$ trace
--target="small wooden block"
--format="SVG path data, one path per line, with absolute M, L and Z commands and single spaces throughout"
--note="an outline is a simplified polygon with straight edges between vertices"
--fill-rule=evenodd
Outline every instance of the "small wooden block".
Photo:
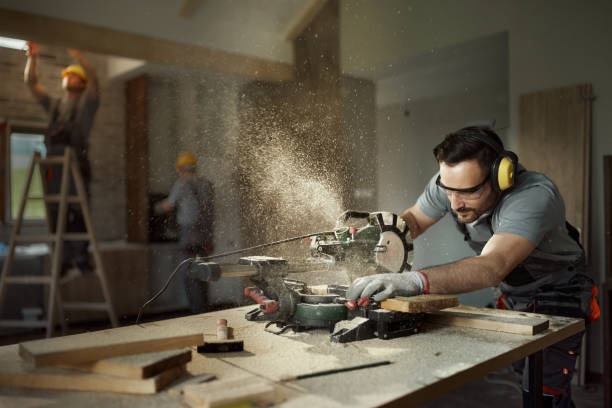
M 204 344 L 204 337 L 202 332 L 196 332 L 192 329 L 183 329 L 176 327 L 170 329 L 151 323 L 141 326 L 131 326 L 61 337 L 24 342 L 19 345 L 19 353 L 23 359 L 37 367 L 43 366 L 81 363 L 101 360 L 114 357 L 152 352 L 177 349 Z
M 260 404 L 265 406 L 278 404 L 287 399 L 287 395 L 272 383 L 266 381 L 256 377 L 246 378 L 235 380 L 225 380 L 188 386 L 184 387 L 184 401 L 190 406 L 194 408 L 210 408 L 221 407 L 230 404 L 247 403 Z
M 75 364 L 70 364 L 62 365 L 62 367 L 100 374 L 112 375 L 120 377 L 140 379 L 151 377 L 175 366 L 187 364 L 192 358 L 192 354 L 190 349 L 182 349 L 140 354 L 118 357 L 91 362 Z
M 235 352 L 239 352 L 244 350 L 244 340 L 237 340 L 223 340 L 205 341 L 204 345 L 198 346 L 196 351 L 199 353 L 216 353 Z
M 435 311 L 459 305 L 458 297 L 447 295 L 428 294 L 411 297 L 398 297 L 387 299 L 381 302 L 381 307 L 384 309 L 408 313 L 421 313 Z
M 527 335 L 534 335 L 545 331 L 549 326 L 549 320 L 540 318 L 510 317 L 494 315 L 469 313 L 451 310 L 433 312 L 425 314 L 425 321 L 437 324 L 466 327 L 480 329 L 509 333 Z

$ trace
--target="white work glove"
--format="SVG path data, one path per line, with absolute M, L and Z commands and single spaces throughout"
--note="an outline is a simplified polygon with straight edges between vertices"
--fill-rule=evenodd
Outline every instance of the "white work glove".
M 356 279 L 349 287 L 347 294 L 348 299 L 356 300 L 365 297 L 367 298 L 372 297 L 374 301 L 379 302 L 393 296 L 415 296 L 425 293 L 428 285 L 426 278 L 421 272 L 414 272 L 377 274 L 363 277 Z

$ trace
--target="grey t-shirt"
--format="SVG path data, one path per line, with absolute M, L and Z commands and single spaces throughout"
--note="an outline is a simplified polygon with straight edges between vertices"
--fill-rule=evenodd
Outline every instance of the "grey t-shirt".
M 198 178 L 185 178 L 181 177 L 174 183 L 167 200 L 173 205 L 177 207 L 177 223 L 183 227 L 197 225 L 205 222 L 206 215 L 211 211 L 205 207 L 211 205 L 211 189 L 208 181 Z
M 40 103 L 50 116 L 49 126 L 50 130 L 57 123 L 72 123 L 74 131 L 70 138 L 70 145 L 80 157 L 87 157 L 87 152 L 89 145 L 89 136 L 100 102 L 98 97 L 91 88 L 87 87 L 83 92 L 79 98 L 73 99 L 63 97 L 55 99 L 50 97 L 44 98 Z M 58 146 L 59 150 L 51 154 L 63 154 L 63 146 Z
M 473 222 L 465 225 L 472 241 L 472 246 L 478 254 L 492 235 L 496 233 L 506 233 L 518 235 L 528 239 L 537 246 L 522 264 L 530 269 L 534 275 L 551 272 L 562 264 L 574 262 L 582 256 L 582 250 L 569 235 L 566 227 L 565 208 L 563 199 L 555 184 L 546 175 L 531 171 L 520 171 L 517 176 L 514 187 L 503 194 L 496 206 Z M 445 192 L 436 185 L 437 173 L 429 182 L 416 204 L 429 218 L 440 219 L 451 210 L 450 202 Z

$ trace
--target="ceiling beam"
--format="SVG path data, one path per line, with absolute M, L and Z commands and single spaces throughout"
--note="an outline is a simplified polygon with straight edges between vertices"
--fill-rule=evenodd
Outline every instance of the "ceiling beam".
M 145 60 L 151 62 L 165 63 L 187 67 L 204 69 L 253 79 L 271 81 L 285 81 L 293 78 L 293 66 L 290 64 L 213 49 L 109 29 L 87 25 L 70 21 L 10 10 L 0 8 L 0 35 L 15 38 L 38 42 L 49 45 L 73 48 L 104 54 Z
M 285 40 L 289 41 L 293 41 L 299 37 L 302 33 L 311 23 L 317 15 L 323 8 L 326 4 L 328 0 L 311 0 L 294 19 L 293 19 L 285 33 Z

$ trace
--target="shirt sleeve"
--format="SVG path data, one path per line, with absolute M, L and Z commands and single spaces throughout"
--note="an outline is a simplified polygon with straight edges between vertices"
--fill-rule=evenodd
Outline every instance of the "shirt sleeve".
M 417 201 L 417 205 L 423 212 L 427 216 L 434 219 L 441 219 L 449 210 L 449 200 L 445 193 L 437 186 L 435 182 L 439 174 L 437 172 L 429 181 L 425 189 Z
M 539 245 L 546 233 L 557 227 L 565 218 L 565 211 L 563 202 L 560 196 L 554 191 L 542 185 L 537 185 L 517 193 L 502 202 L 497 215 L 497 222 L 492 226 L 495 233 L 509 233 L 521 236 L 528 239 L 535 244 Z
M 175 206 L 183 194 L 183 191 L 184 183 L 181 182 L 181 180 L 177 180 L 172 187 L 171 190 L 167 199 L 169 203 Z

